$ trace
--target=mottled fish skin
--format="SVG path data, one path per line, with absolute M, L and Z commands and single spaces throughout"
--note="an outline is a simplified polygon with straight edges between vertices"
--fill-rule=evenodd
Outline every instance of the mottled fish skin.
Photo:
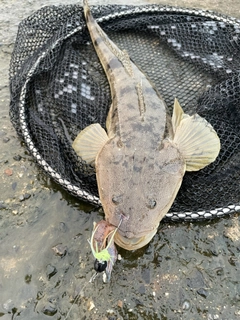
M 119 49 L 107 36 L 96 22 L 92 16 L 86 0 L 84 0 L 84 11 L 87 25 L 94 47 L 107 76 L 111 88 L 112 102 L 106 122 L 107 134 L 99 124 L 94 124 L 81 131 L 74 141 L 73 148 L 83 159 L 89 163 L 95 162 L 97 182 L 99 194 L 107 222 L 117 227 L 122 220 L 114 239 L 117 244 L 125 249 L 132 250 L 139 248 L 147 244 L 156 233 L 159 223 L 170 208 L 181 185 L 185 170 L 194 171 L 199 170 L 215 160 L 220 150 L 220 141 L 212 126 L 204 119 L 197 115 L 191 116 L 185 114 L 176 99 L 172 119 L 168 115 L 164 101 L 147 77 L 131 60 L 126 51 Z
M 95 162 L 99 193 L 107 221 L 117 227 L 122 216 L 126 217 L 120 227 L 118 233 L 127 238 L 139 238 L 151 233 L 153 237 L 160 221 L 169 209 L 172 203 L 170 197 L 174 199 L 180 186 L 185 169 L 185 164 L 178 150 L 175 146 L 163 139 L 166 135 L 166 131 L 171 133 L 171 127 L 166 127 L 167 115 L 165 103 L 148 79 L 130 59 L 126 52 L 122 51 L 111 41 L 94 20 L 88 8 L 85 5 L 85 13 L 87 25 L 96 51 L 109 81 L 112 95 L 112 105 L 109 112 L 107 123 L 107 131 L 110 139 L 99 153 Z M 129 248 L 125 246 L 128 250 L 138 248 L 137 244 Z M 124 246 L 123 242 L 118 245 Z
M 147 78 L 131 60 L 126 51 L 121 51 L 108 37 L 96 22 L 92 16 L 88 7 L 85 7 L 87 25 L 96 51 L 107 76 L 110 86 L 112 98 L 112 104 L 108 115 L 107 124 L 107 130 L 109 138 L 118 136 L 121 143 L 128 147 L 142 148 L 146 142 L 151 150 L 159 148 L 166 129 L 166 106 L 164 101 L 156 90 Z

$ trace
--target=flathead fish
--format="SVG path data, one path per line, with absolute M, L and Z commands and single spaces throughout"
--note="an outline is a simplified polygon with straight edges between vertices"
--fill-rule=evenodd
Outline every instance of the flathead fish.
M 127 52 L 118 48 L 108 37 L 94 19 L 90 11 L 87 1 L 84 1 L 84 10 L 86 22 L 94 47 L 108 79 L 111 91 L 112 101 L 106 123 L 106 130 L 96 123 L 89 126 L 82 130 L 73 142 L 73 147 L 78 155 L 87 162 L 95 165 L 99 195 L 104 210 L 106 221 L 112 225 L 117 227 L 122 218 L 122 222 L 113 240 L 120 246 L 128 250 L 137 249 L 147 244 L 155 234 L 161 220 L 169 210 L 177 194 L 186 171 L 196 171 L 203 168 L 215 160 L 220 150 L 220 141 L 213 127 L 203 118 L 196 114 L 192 116 L 185 114 L 177 100 L 175 99 L 172 117 L 169 116 L 163 99 L 146 75 L 131 60 Z

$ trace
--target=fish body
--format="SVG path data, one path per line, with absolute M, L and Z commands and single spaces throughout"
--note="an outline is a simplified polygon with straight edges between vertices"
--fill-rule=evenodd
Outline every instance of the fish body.
M 120 246 L 129 250 L 137 249 L 147 244 L 152 238 L 156 232 L 160 221 L 169 210 L 181 185 L 184 174 L 186 170 L 192 171 L 200 169 L 214 161 L 220 151 L 220 144 L 218 136 L 210 124 L 198 115 L 190 116 L 185 114 L 176 99 L 173 114 L 170 118 L 163 99 L 148 78 L 131 60 L 126 51 L 119 49 L 108 37 L 93 18 L 86 1 L 84 1 L 84 9 L 87 26 L 97 54 L 107 76 L 111 90 L 112 100 L 106 123 L 106 131 L 98 124 L 91 125 L 83 130 L 76 138 L 73 144 L 75 150 L 86 162 L 95 164 L 99 195 L 107 222 L 117 227 L 122 218 L 122 222 L 113 240 Z

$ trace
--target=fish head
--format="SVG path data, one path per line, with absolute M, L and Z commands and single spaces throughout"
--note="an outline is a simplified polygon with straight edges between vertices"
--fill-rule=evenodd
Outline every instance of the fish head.
M 122 218 L 122 222 L 115 236 L 114 240 L 119 246 L 129 250 L 134 250 L 143 247 L 150 241 L 157 231 L 159 223 L 170 208 L 180 187 L 185 170 L 185 163 L 180 153 L 175 145 L 168 141 L 164 141 L 161 149 L 156 150 L 150 154 L 145 154 L 143 150 L 139 150 L 129 153 L 129 148 L 120 147 L 118 139 L 111 139 L 101 150 L 96 161 L 96 171 L 100 198 L 105 213 L 105 217 L 108 222 L 117 227 Z

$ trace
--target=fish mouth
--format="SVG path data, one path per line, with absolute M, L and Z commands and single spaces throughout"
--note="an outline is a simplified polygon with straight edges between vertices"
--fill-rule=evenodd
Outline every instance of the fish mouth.
M 128 238 L 120 234 L 121 233 L 117 231 L 114 238 L 114 242 L 119 246 L 127 250 L 135 250 L 141 248 L 150 242 L 153 237 L 156 233 L 157 232 L 157 228 L 152 231 L 148 232 L 147 234 L 141 237 L 138 237 Z

